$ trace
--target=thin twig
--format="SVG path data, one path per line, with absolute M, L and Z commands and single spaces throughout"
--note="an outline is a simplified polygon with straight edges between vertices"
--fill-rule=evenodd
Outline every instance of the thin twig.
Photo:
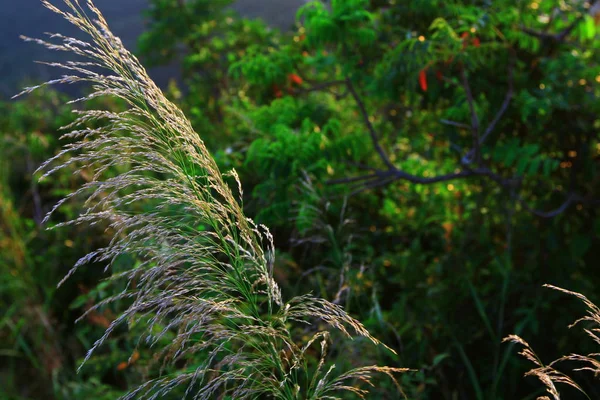
M 375 171 L 373 172 L 378 171 L 376 168 L 365 165 L 364 164 L 352 161 L 347 160 L 343 162 L 349 165 L 354 166 L 360 169 L 364 170 Z
M 473 158 L 477 161 L 479 161 L 480 152 L 479 125 L 479 119 L 476 112 L 475 103 L 471 89 L 464 69 L 462 67 L 460 73 L 461 77 L 462 85 L 465 91 L 468 106 L 470 111 L 471 117 L 471 124 L 472 140 L 473 146 L 472 151 L 474 156 Z
M 508 89 L 501 107 L 496 114 L 494 118 L 485 131 L 479 142 L 479 146 L 482 146 L 494 129 L 499 121 L 503 116 L 508 108 L 513 96 L 514 90 L 514 65 L 515 61 L 514 57 L 511 57 L 509 62 L 508 69 L 508 80 L 507 78 Z
M 542 40 L 546 40 L 551 41 L 557 43 L 563 42 L 579 23 L 583 20 L 584 16 L 583 15 L 575 19 L 576 20 L 567 27 L 562 31 L 558 33 L 554 34 L 542 32 L 525 27 L 521 27 L 521 31 L 529 35 Z
M 329 179 L 328 184 L 334 184 L 351 183 L 376 179 L 386 176 L 390 176 L 383 171 L 376 171 L 375 173 L 367 175 L 363 175 L 352 177 L 347 177 L 330 180 Z
M 358 106 L 364 122 L 369 132 L 371 139 L 376 150 L 380 157 L 384 163 L 391 171 L 396 169 L 393 163 L 389 159 L 382 147 L 381 147 L 377 133 L 374 128 L 370 120 L 364 104 L 356 90 L 350 78 L 346 78 L 346 82 L 348 89 Z
M 307 93 L 315 91 L 323 90 L 334 86 L 341 85 L 345 84 L 347 82 L 344 80 L 333 80 L 335 81 L 331 81 L 319 83 L 314 85 L 310 87 L 304 88 L 294 89 L 293 92 L 299 94 Z
M 36 225 L 41 226 L 44 218 L 44 215 L 42 207 L 42 202 L 38 187 L 37 181 L 33 177 L 34 172 L 36 169 L 34 166 L 33 160 L 30 153 L 27 153 L 26 159 L 27 163 L 28 175 L 32 176 L 31 183 L 31 192 L 34 205 L 34 215 L 33 215 Z
M 556 216 L 564 212 L 572 203 L 577 201 L 578 196 L 573 193 L 571 193 L 563 203 L 557 208 L 553 210 L 549 211 L 543 211 L 535 209 L 529 206 L 521 196 L 517 196 L 519 203 L 529 212 L 537 216 L 544 218 L 551 218 Z
M 393 177 L 387 177 L 389 178 L 381 179 L 381 180 L 366 184 L 357 188 L 357 189 L 352 190 L 347 197 L 351 197 L 356 195 L 362 192 L 367 190 L 372 189 L 386 185 L 391 183 L 397 180 Z M 357 185 L 353 186 L 357 187 Z
M 341 178 L 328 181 L 328 184 L 336 184 L 349 183 L 374 180 L 392 180 L 390 181 L 400 180 L 407 181 L 416 184 L 431 184 L 450 181 L 463 178 L 479 176 L 484 176 L 489 178 L 503 186 L 514 186 L 517 180 L 510 178 L 505 178 L 485 167 L 473 169 L 465 169 L 458 172 L 440 175 L 432 177 L 423 177 L 416 175 L 410 174 L 404 171 L 394 168 L 386 171 L 379 171 L 372 174 L 357 176 L 358 177 Z
M 462 159 L 462 164 L 465 165 L 471 164 L 475 160 L 480 164 L 479 154 L 482 146 L 493 131 L 497 124 L 504 115 L 508 108 L 512 99 L 514 92 L 514 65 L 515 61 L 514 56 L 509 60 L 507 82 L 508 88 L 503 103 L 493 119 L 486 129 L 483 135 L 479 138 L 477 142 Z M 479 130 L 479 124 L 474 107 L 473 99 L 471 93 L 466 77 L 463 72 L 461 75 L 465 84 L 465 90 L 467 93 L 467 101 L 468 101 L 472 116 L 472 125 L 475 121 L 477 125 L 469 127 L 465 124 L 459 127 L 467 129 L 469 128 L 474 132 Z
M 471 126 L 470 125 L 454 121 L 445 119 L 441 119 L 440 122 L 443 124 L 453 126 L 461 129 L 465 129 L 470 130 L 471 128 Z

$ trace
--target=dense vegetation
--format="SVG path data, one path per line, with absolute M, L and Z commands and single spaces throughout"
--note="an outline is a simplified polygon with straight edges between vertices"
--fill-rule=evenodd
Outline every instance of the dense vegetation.
M 243 186 L 243 213 L 270 228 L 277 250 L 272 271 L 287 300 L 309 292 L 342 307 L 396 353 L 333 333 L 326 352 L 341 371 L 373 364 L 414 369 L 397 377 L 408 399 L 532 399 L 546 392 L 537 380 L 522 375 L 532 367 L 504 337 L 514 333 L 526 339 L 545 362 L 571 352 L 590 353 L 598 348 L 580 332 L 565 327 L 584 312 L 579 302 L 542 287 L 545 282 L 582 293 L 598 304 L 595 250 L 599 244 L 600 76 L 598 33 L 600 5 L 583 1 L 450 1 L 348 0 L 314 1 L 301 8 L 291 33 L 269 29 L 263 22 L 241 19 L 228 10 L 229 0 L 152 0 L 147 31 L 140 39 L 140 61 L 149 66 L 179 60 L 184 80 L 166 87 L 165 94 L 183 110 L 223 171 L 235 169 Z M 118 229 L 105 223 L 46 231 L 41 219 L 63 196 L 96 179 L 92 167 L 79 159 L 71 170 L 65 168 L 39 183 L 33 172 L 64 145 L 59 128 L 76 120 L 62 94 L 47 90 L 0 105 L 0 269 L 0 396 L 4 398 L 117 398 L 160 373 L 176 378 L 207 358 L 201 354 L 163 366 L 156 365 L 155 350 L 137 339 L 146 331 L 143 323 L 118 328 L 76 374 L 86 352 L 120 314 L 132 305 L 126 297 L 96 309 L 92 306 L 124 289 L 109 283 L 102 261 L 78 271 L 59 288 L 55 287 L 81 256 L 108 245 Z M 145 267 L 146 259 L 135 250 L 112 260 L 112 274 Z M 600 398 L 598 376 L 582 370 L 571 375 L 591 398 Z M 55 212 L 50 225 L 77 218 L 83 201 L 74 197 Z M 126 103 L 110 96 L 77 105 L 78 109 L 126 110 Z M 400 398 L 396 387 L 383 375 L 367 398 Z M 293 336 L 305 342 L 323 327 L 315 320 L 313 325 L 290 328 Z M 181 209 L 157 205 L 150 196 L 135 207 L 179 216 Z M 564 398 L 587 398 L 568 386 L 563 391 Z M 112 165 L 106 174 L 121 176 L 128 166 Z M 321 355 L 317 344 L 306 355 L 318 364 Z M 169 323 L 160 319 L 152 325 L 158 331 Z M 565 362 L 565 371 L 578 366 Z

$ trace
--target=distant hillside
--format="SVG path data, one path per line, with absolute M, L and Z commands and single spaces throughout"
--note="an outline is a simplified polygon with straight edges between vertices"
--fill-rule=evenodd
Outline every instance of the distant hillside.
M 301 5 L 309 1 L 307 0 L 237 0 L 236 5 L 233 7 L 242 15 L 249 18 L 262 18 L 270 24 L 281 29 L 287 29 L 293 24 L 296 11 Z

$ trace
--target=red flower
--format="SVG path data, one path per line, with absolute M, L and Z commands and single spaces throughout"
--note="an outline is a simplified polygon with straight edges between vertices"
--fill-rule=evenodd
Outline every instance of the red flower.
M 426 92 L 428 87 L 427 84 L 427 82 L 426 69 L 424 69 L 420 71 L 419 76 L 419 84 L 422 90 Z
M 466 40 L 470 37 L 470 33 L 468 32 L 463 32 L 463 34 L 461 36 L 462 40 L 463 38 L 462 49 L 464 50 L 467 46 L 470 43 Z M 481 47 L 480 46 L 481 43 L 479 38 L 478 37 L 474 37 L 470 42 L 473 46 L 477 47 Z
M 288 79 L 290 83 L 298 85 L 300 85 L 303 83 L 303 79 L 299 76 L 296 74 L 292 73 L 288 75 Z
M 461 36 L 462 42 L 462 50 L 464 50 L 467 46 L 467 40 L 469 36 L 469 32 L 463 32 Z

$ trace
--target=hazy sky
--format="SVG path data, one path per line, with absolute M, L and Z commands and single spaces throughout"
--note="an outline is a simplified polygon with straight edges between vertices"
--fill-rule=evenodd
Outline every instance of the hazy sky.
M 57 60 L 60 55 L 44 49 L 40 46 L 30 43 L 24 43 L 19 39 L 19 35 L 41 37 L 45 31 L 71 34 L 75 32 L 73 27 L 59 17 L 43 7 L 39 0 L 0 0 L 0 97 L 15 93 L 26 78 L 38 83 L 56 76 L 58 71 L 32 62 L 36 60 Z M 134 49 L 137 37 L 143 29 L 142 10 L 148 5 L 148 0 L 95 0 L 95 4 L 101 9 L 115 34 L 120 37 L 129 49 Z M 292 24 L 296 10 L 306 0 L 238 0 L 234 8 L 247 17 L 260 17 L 272 24 L 281 28 L 286 28 Z M 176 73 L 176 68 L 155 70 L 153 75 L 160 85 L 168 81 L 169 77 Z M 61 0 L 52 0 L 58 5 Z

